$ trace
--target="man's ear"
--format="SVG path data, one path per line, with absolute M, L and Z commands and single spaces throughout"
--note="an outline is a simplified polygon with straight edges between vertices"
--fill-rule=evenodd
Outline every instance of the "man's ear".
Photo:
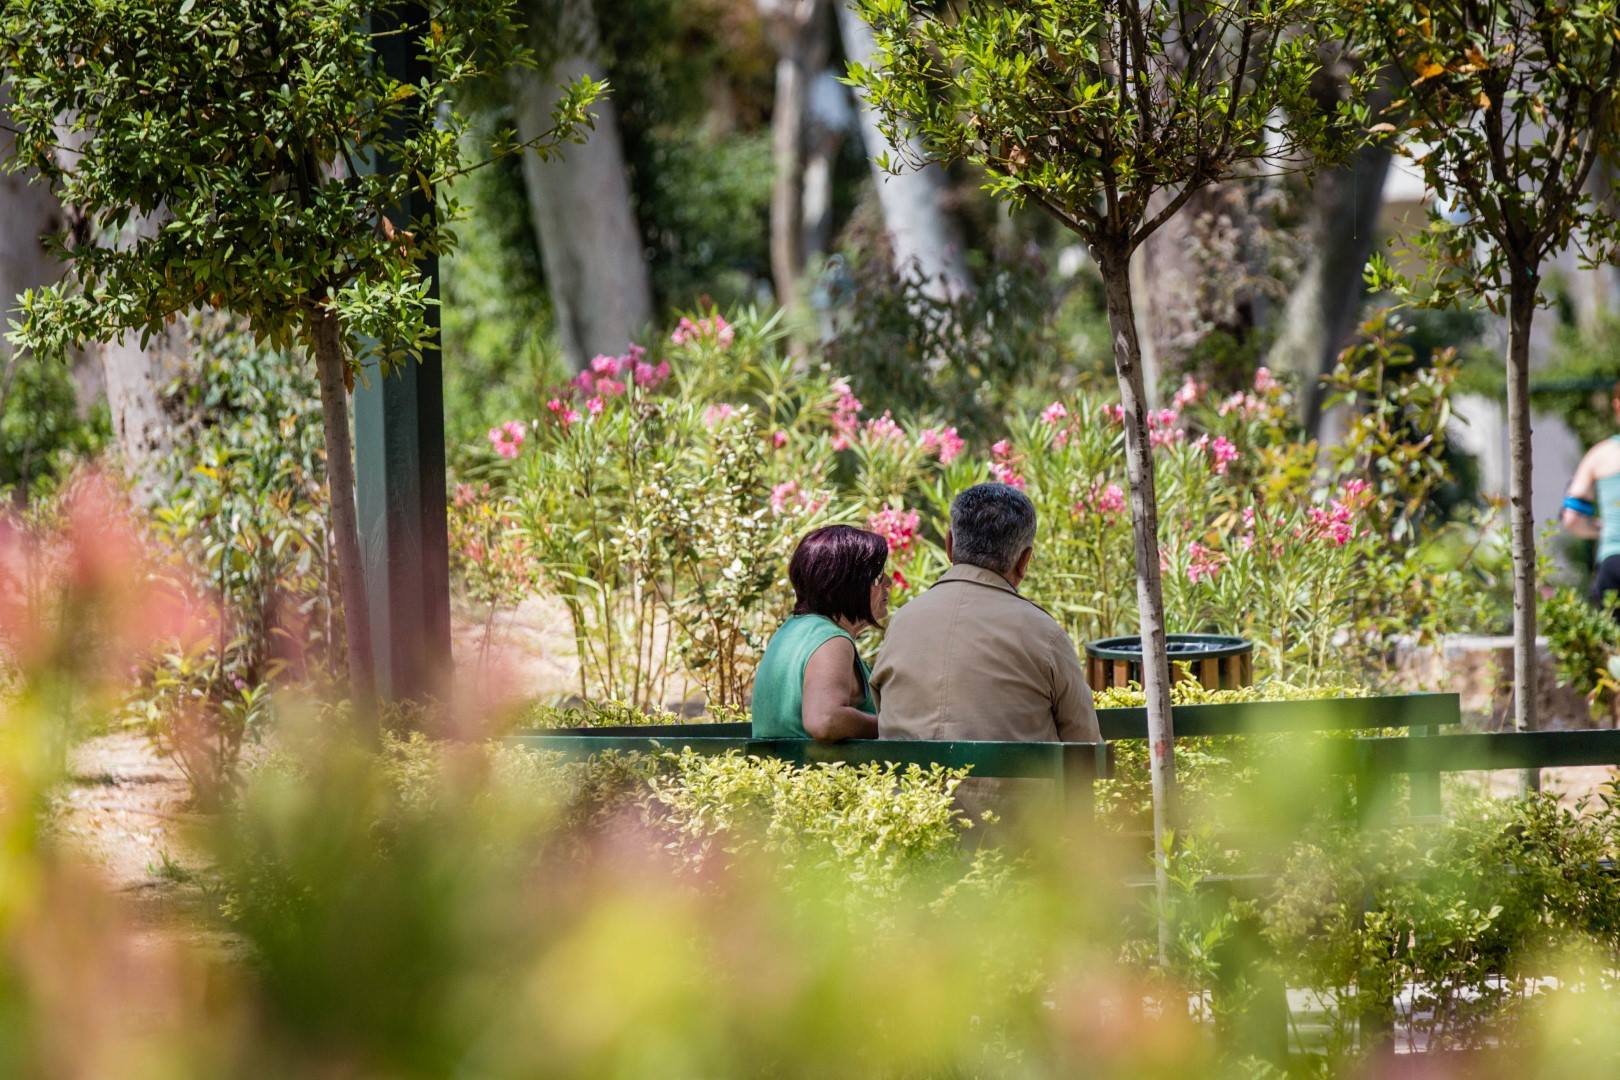
M 954 536 L 952 531 L 948 528 L 945 540 L 945 551 L 948 561 L 954 562 L 954 555 L 953 551 L 954 545 Z
M 1033 554 L 1033 546 L 1025 548 L 1018 558 L 1015 564 L 1014 571 L 1016 578 L 1022 579 L 1025 575 Z

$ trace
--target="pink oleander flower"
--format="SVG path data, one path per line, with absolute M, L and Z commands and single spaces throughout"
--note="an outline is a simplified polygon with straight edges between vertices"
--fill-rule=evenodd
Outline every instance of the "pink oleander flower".
M 1265 403 L 1252 394 L 1239 391 L 1235 392 L 1223 401 L 1218 409 L 1220 415 L 1225 416 L 1237 411 L 1244 417 L 1252 416 L 1263 410 Z
M 789 480 L 773 486 L 770 498 L 770 505 L 772 513 L 779 516 L 787 510 L 790 501 L 797 497 L 802 503 L 802 497 L 797 482 Z
M 1027 486 L 1027 481 L 1011 464 L 1000 462 L 993 462 L 990 467 L 990 472 L 995 480 L 1021 490 L 1025 490 Z
M 1117 403 L 1103 405 L 1102 410 L 1105 417 L 1115 423 L 1123 424 L 1125 417 L 1125 410 L 1122 404 Z
M 596 396 L 588 399 L 585 403 L 588 414 L 592 417 L 597 417 L 601 415 L 605 407 L 605 401 L 601 396 Z
M 909 587 L 906 579 L 900 570 L 897 568 L 891 572 L 893 591 L 904 591 Z
M 997 460 L 1006 460 L 1012 455 L 1012 447 L 1009 440 L 1002 439 L 992 445 L 991 450 L 993 457 Z
M 727 402 L 707 406 L 703 414 L 703 421 L 707 427 L 713 428 L 736 414 L 736 408 Z
M 1217 436 L 1209 446 L 1210 453 L 1214 462 L 1213 471 L 1218 475 L 1225 475 L 1230 464 L 1235 461 L 1241 456 L 1235 444 L 1223 436 Z
M 1202 581 L 1212 581 L 1219 573 L 1224 562 L 1224 556 L 1219 552 L 1205 547 L 1197 541 L 1189 543 L 1187 577 L 1190 582 L 1196 584 Z
M 1202 395 L 1202 388 L 1194 378 L 1189 375 L 1173 397 L 1173 407 L 1179 411 L 1196 401 Z
M 1056 427 L 1069 417 L 1069 410 L 1060 402 L 1054 401 L 1045 408 L 1041 414 L 1041 420 L 1051 426 Z
M 894 507 L 886 507 L 868 517 L 868 528 L 885 539 L 891 553 L 910 550 L 921 522 L 917 511 L 908 511 Z
M 1267 394 L 1280 387 L 1281 385 L 1272 374 L 1267 367 L 1261 366 L 1256 371 L 1253 386 L 1255 392 L 1261 394 Z
M 613 377 L 619 373 L 621 362 L 619 358 L 600 354 L 593 358 L 590 364 L 590 369 L 595 375 Z
M 772 448 L 779 449 L 786 445 L 788 441 L 788 433 L 784 430 L 778 430 L 772 434 Z
M 596 376 L 591 370 L 585 370 L 576 375 L 570 384 L 581 392 L 588 395 L 594 392 Z
M 1370 485 L 1366 480 L 1359 478 L 1352 478 L 1343 484 L 1343 495 L 1345 500 L 1352 503 L 1359 501 L 1361 496 L 1370 490 Z
M 893 443 L 901 443 L 905 441 L 905 433 L 894 420 L 889 412 L 885 411 L 882 416 L 867 421 L 865 427 L 865 436 L 868 442 L 886 441 Z
M 622 395 L 626 390 L 626 383 L 607 377 L 599 377 L 596 382 L 597 395 L 604 398 Z
M 547 402 L 547 409 L 557 417 L 562 427 L 566 430 L 581 419 L 581 414 L 559 398 L 554 398 Z
M 845 450 L 851 443 L 858 429 L 858 415 L 863 407 L 861 402 L 856 398 L 845 379 L 839 379 L 832 383 L 832 389 L 834 393 L 833 412 L 831 423 L 834 434 L 831 445 L 834 450 Z
M 962 452 L 965 444 L 954 426 L 949 427 L 925 429 L 919 433 L 919 444 L 924 451 L 936 454 L 941 464 L 948 465 Z
M 1105 486 L 1093 484 L 1087 498 L 1077 501 L 1072 510 L 1075 517 L 1079 518 L 1091 513 L 1097 514 L 1110 524 L 1126 507 L 1125 493 L 1118 484 L 1110 483 Z
M 526 432 L 522 423 L 518 421 L 509 421 L 488 430 L 488 438 L 498 455 L 509 460 L 517 457 L 525 440 Z
M 1118 484 L 1110 483 L 1094 498 L 1094 507 L 1098 512 L 1109 515 L 1116 514 L 1124 510 L 1125 506 L 1125 494 L 1123 490 Z
M 718 312 L 712 316 L 694 321 L 686 316 L 681 319 L 671 337 L 671 342 L 678 346 L 702 340 L 713 340 L 721 349 L 728 348 L 734 342 L 735 330 Z
M 1352 505 L 1342 500 L 1334 500 L 1327 508 L 1313 507 L 1306 512 L 1310 533 L 1337 546 L 1344 546 L 1357 535 L 1357 528 L 1353 520 L 1356 510 Z

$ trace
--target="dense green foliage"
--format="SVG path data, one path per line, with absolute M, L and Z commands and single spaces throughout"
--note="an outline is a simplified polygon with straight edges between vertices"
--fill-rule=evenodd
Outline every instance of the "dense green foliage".
M 427 297 L 416 260 L 454 244 L 455 204 L 442 186 L 434 206 L 413 203 L 423 185 L 444 185 L 469 167 L 461 142 L 466 123 L 447 108 L 457 83 L 515 59 L 513 4 L 506 0 L 454 5 L 429 27 L 393 29 L 398 3 L 313 0 L 283 9 L 240 3 L 94 3 L 87 0 L 11 0 L 0 12 L 4 64 L 14 89 L 13 121 L 20 130 L 13 168 L 31 167 L 84 217 L 90 241 L 64 250 L 69 266 L 66 282 L 24 295 L 19 341 L 48 353 L 130 329 L 150 334 L 175 314 L 199 305 L 228 309 L 249 320 L 255 333 L 285 348 L 308 336 L 313 307 L 331 304 L 356 352 L 387 364 L 418 355 L 428 335 Z M 371 60 L 375 34 L 404 34 L 438 74 L 417 84 L 403 81 Z M 567 95 L 544 145 L 573 136 L 597 87 L 584 82 Z M 80 143 L 74 154 L 57 155 L 58 125 L 68 115 Z M 363 159 L 388 167 L 362 171 Z

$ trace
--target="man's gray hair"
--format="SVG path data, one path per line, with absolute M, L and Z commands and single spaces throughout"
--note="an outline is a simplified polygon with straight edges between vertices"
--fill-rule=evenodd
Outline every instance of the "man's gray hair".
M 1018 489 L 1003 483 L 988 482 L 976 485 L 959 493 L 951 504 L 950 521 L 953 538 L 953 561 L 982 567 L 1004 575 L 1010 573 L 1024 550 L 1033 546 L 1037 528 L 1036 510 L 1030 499 Z

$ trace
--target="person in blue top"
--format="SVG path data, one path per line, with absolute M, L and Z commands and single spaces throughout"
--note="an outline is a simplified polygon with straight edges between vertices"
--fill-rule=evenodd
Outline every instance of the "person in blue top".
M 856 649 L 856 636 L 886 619 L 892 578 L 885 570 L 889 547 L 881 535 L 849 526 L 835 525 L 814 530 L 802 538 L 790 560 L 789 577 L 797 600 L 792 614 L 771 639 L 757 669 L 751 705 L 753 734 L 757 738 L 812 738 L 830 741 L 877 738 L 876 705 L 871 691 L 869 670 Z
M 1569 486 L 1561 516 L 1563 527 L 1574 536 L 1598 541 L 1595 576 L 1589 595 L 1594 605 L 1605 606 L 1620 617 L 1620 610 L 1603 602 L 1607 593 L 1620 592 L 1620 435 L 1615 435 L 1592 447 L 1582 459 Z M 1620 383 L 1611 391 L 1611 407 L 1620 423 Z

